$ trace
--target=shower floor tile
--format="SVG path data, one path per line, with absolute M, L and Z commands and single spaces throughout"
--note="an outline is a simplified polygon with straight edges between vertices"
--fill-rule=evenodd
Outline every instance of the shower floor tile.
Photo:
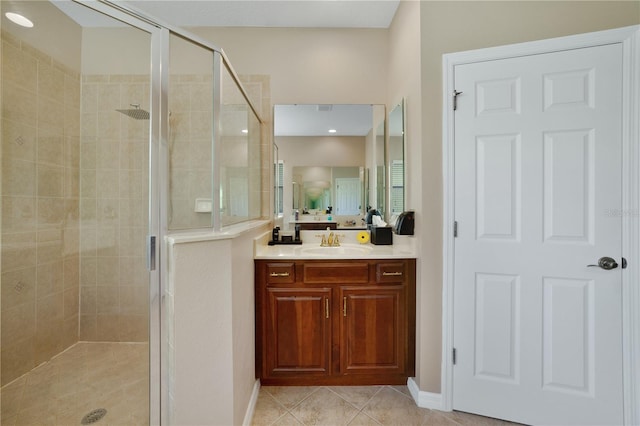
M 107 409 L 107 414 L 95 424 L 107 426 L 139 426 L 148 424 L 148 343 L 122 343 L 80 342 L 1 389 L 1 411 L 0 424 L 8 426 L 39 425 L 80 425 L 84 416 L 94 410 L 102 408 Z

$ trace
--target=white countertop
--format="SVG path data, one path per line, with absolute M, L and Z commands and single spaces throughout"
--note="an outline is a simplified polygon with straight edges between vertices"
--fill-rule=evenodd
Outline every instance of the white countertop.
M 267 245 L 271 235 L 267 233 L 254 240 L 254 259 L 272 259 L 276 260 L 291 259 L 379 259 L 402 258 L 416 258 L 415 241 L 414 236 L 399 236 L 393 233 L 393 245 L 376 245 L 369 243 L 359 244 L 356 237 L 358 231 L 350 230 L 334 230 L 333 232 L 339 236 L 341 241 L 340 247 L 320 247 L 321 234 L 329 235 L 327 231 L 301 231 L 301 239 L 304 243 L 299 245 L 289 244 Z

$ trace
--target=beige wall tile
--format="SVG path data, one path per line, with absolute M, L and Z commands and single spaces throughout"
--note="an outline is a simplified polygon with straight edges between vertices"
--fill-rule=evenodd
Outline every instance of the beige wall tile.
M 2 113 L 2 118 L 8 119 L 26 125 L 35 127 L 37 122 L 37 113 L 38 99 L 36 93 L 13 84 L 7 81 L 3 81 L 2 88 L 3 92 Z
M 97 186 L 96 184 L 97 174 L 96 170 L 85 169 L 83 167 L 80 172 L 80 196 L 83 198 L 97 198 Z
M 58 293 L 62 293 L 64 290 L 63 262 L 62 261 L 38 265 L 37 270 L 37 296 L 38 300 L 45 298 Z
M 80 209 L 80 225 L 82 228 L 93 227 L 97 226 L 97 198 L 81 198 L 79 203 Z
M 63 191 L 64 175 L 64 169 L 61 167 L 42 165 L 37 165 L 37 195 L 40 197 L 62 197 L 64 193 Z
M 148 331 L 148 315 L 120 315 L 118 319 L 119 321 L 119 341 L 128 342 L 143 342 L 148 341 L 149 332 Z
M 29 302 L 13 306 L 6 309 L 2 309 L 1 318 L 1 347 L 9 346 L 15 342 L 29 338 L 34 335 L 36 328 L 36 303 L 34 299 Z
M 118 139 L 120 135 L 120 123 L 122 114 L 114 110 L 108 109 L 98 113 L 97 120 L 97 129 L 96 136 L 101 139 Z
M 63 294 L 63 319 L 66 321 L 73 318 L 77 318 L 79 314 L 79 303 L 80 297 L 78 288 L 70 288 L 72 289 L 65 290 Z
M 2 246 L 1 250 L 2 262 L 2 271 L 8 271 L 35 266 L 37 258 L 36 245 L 36 232 L 23 232 L 21 233 L 2 234 Z
M 95 287 L 97 284 L 97 259 L 94 255 L 93 257 L 84 257 L 80 259 L 80 286 L 85 287 Z M 84 314 L 87 311 L 83 311 Z
M 77 168 L 70 168 L 66 167 L 64 170 L 64 196 L 67 198 L 78 198 L 80 195 L 80 170 Z
M 120 163 L 119 140 L 101 139 L 96 146 L 96 168 L 101 169 L 118 169 Z
M 56 100 L 56 102 L 64 102 L 64 90 L 65 76 L 63 72 L 51 65 L 40 63 L 38 67 L 38 95 L 50 98 Z
M 119 341 L 120 328 L 119 319 L 119 315 L 105 314 L 99 315 L 97 317 L 97 335 L 100 340 L 107 341 Z
M 96 172 L 96 186 L 97 198 L 118 198 L 120 193 L 120 189 L 119 176 L 118 170 L 110 170 L 98 169 Z
M 12 160 L 8 158 L 3 158 L 2 171 L 2 181 L 3 195 L 28 196 L 36 196 L 36 165 L 34 162 L 18 160 Z
M 70 257 L 63 260 L 64 289 L 74 289 L 79 295 L 80 275 L 80 260 L 78 256 Z
M 79 339 L 81 341 L 93 341 L 97 340 L 97 317 L 95 314 L 89 315 L 84 315 L 80 314 Z
M 65 200 L 62 198 L 46 197 L 42 196 L 37 199 L 37 224 L 39 229 L 52 227 L 61 228 L 64 226 L 65 216 Z
M 97 285 L 97 296 L 96 300 L 97 308 L 97 315 L 105 314 L 114 315 L 119 313 L 119 290 L 117 286 L 103 286 Z M 99 331 L 100 329 L 100 322 L 99 324 Z
M 97 87 L 97 111 L 113 111 L 116 109 L 129 108 L 128 103 L 124 104 L 121 102 L 120 91 L 120 84 L 114 84 L 109 83 L 105 84 L 99 84 Z
M 80 166 L 80 136 L 75 136 L 65 135 L 64 144 L 64 166 L 70 168 L 78 169 Z
M 96 232 L 97 240 L 97 256 L 104 256 L 108 257 L 113 256 L 118 256 L 121 251 L 119 242 L 120 234 L 118 228 L 114 227 L 107 228 L 98 228 Z
M 117 287 L 120 283 L 120 269 L 119 264 L 121 260 L 117 257 L 97 257 L 97 286 L 106 286 Z
M 38 97 L 37 106 L 37 114 L 39 126 L 43 123 L 59 127 L 61 131 L 64 127 L 64 106 L 61 98 L 55 99 L 56 100 L 40 97 Z
M 148 288 L 139 286 L 138 287 L 130 286 L 119 286 L 120 306 L 120 313 L 125 314 L 129 314 L 146 315 L 148 312 L 149 293 Z
M 97 312 L 97 287 L 89 287 L 81 286 L 80 289 L 80 315 L 90 315 L 95 316 Z M 81 318 L 81 322 L 85 319 Z
M 31 268 L 20 269 L 9 272 L 2 273 L 1 280 L 1 305 L 2 311 L 9 308 L 34 301 L 36 296 L 36 267 L 29 267 Z
M 80 253 L 81 257 L 97 257 L 97 232 L 95 229 L 87 228 L 82 228 L 80 238 Z M 80 268 L 85 268 L 82 264 Z M 83 277 L 82 272 L 80 277 Z
M 3 158 L 11 161 L 15 160 L 36 161 L 37 134 L 36 127 L 23 124 L 19 122 L 3 119 L 2 122 L 2 150 Z
M 79 254 L 80 228 L 64 228 L 63 231 L 63 258 L 65 259 L 69 257 L 77 257 Z
M 33 197 L 18 197 L 4 196 L 2 199 L 2 233 L 13 232 L 26 231 L 34 229 L 36 225 L 36 199 Z
M 37 89 L 37 60 L 31 56 L 23 54 L 19 48 L 9 43 L 3 42 L 2 49 L 2 72 L 4 81 L 9 81 L 30 91 L 35 93 Z
M 79 317 L 76 310 L 76 315 L 64 320 L 63 325 L 63 334 L 62 338 L 63 348 L 69 347 L 77 342 L 79 338 Z M 75 294 L 77 295 L 77 291 Z
M 0 373 L 1 384 L 4 385 L 14 380 L 33 368 L 36 364 L 34 355 L 35 345 L 35 337 L 31 337 L 24 340 L 18 341 L 10 345 L 2 345 L 2 350 L 0 354 L 2 361 Z

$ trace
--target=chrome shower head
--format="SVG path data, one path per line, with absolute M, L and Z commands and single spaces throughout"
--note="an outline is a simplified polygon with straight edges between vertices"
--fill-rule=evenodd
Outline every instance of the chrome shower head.
M 140 108 L 140 104 L 130 104 L 130 106 L 135 107 L 132 109 L 116 109 L 116 111 L 120 112 L 132 118 L 139 120 L 148 120 L 150 117 L 150 113 Z

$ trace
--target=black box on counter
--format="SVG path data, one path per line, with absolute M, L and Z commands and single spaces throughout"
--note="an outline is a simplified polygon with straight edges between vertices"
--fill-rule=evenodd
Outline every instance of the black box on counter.
M 392 245 L 392 230 L 391 226 L 386 226 L 382 227 L 372 226 L 370 229 L 371 239 L 371 243 L 377 245 Z

